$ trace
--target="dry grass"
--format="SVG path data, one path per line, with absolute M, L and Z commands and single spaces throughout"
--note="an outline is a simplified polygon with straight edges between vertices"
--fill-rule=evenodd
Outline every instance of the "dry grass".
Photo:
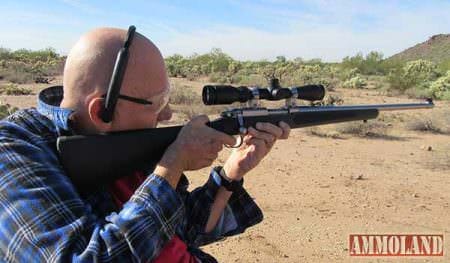
M 388 134 L 388 129 L 389 125 L 381 121 L 377 120 L 362 122 L 350 122 L 338 124 L 336 130 L 341 134 L 348 134 L 363 137 L 385 138 L 389 137 Z
M 315 136 L 323 138 L 342 139 L 342 136 L 336 131 L 325 131 L 321 129 L 318 127 L 311 127 L 306 130 L 309 135 Z
M 179 105 L 180 104 L 191 105 L 198 104 L 202 103 L 201 98 L 198 94 L 193 91 L 193 87 L 191 87 L 187 85 L 183 85 L 181 86 L 174 86 L 171 91 L 170 98 L 170 103 L 173 104 Z
M 8 84 L 0 87 L 0 94 L 5 95 L 28 95 L 32 94 L 32 90 L 27 88 L 17 86 L 16 84 Z
M 431 115 L 418 117 L 412 119 L 405 124 L 405 128 L 413 131 L 428 132 L 440 134 L 450 134 L 450 110 L 447 110 L 440 113 L 435 113 Z
M 170 102 L 174 111 L 184 114 L 187 119 L 192 119 L 193 116 L 204 114 L 209 115 L 218 114 L 225 109 L 221 106 L 205 106 L 201 99 L 201 95 L 193 91 L 193 87 L 186 85 L 181 86 L 174 86 L 171 91 L 170 98 Z

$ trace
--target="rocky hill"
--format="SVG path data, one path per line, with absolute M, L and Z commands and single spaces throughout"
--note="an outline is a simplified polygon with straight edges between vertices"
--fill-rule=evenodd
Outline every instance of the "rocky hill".
M 450 61 L 450 34 L 439 34 L 433 36 L 425 42 L 418 44 L 403 51 L 389 58 L 389 60 L 408 61 L 420 59 L 424 59 L 432 61 L 438 64 Z

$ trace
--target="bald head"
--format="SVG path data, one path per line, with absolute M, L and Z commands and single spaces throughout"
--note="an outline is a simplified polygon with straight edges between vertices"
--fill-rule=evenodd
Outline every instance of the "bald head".
M 118 52 L 123 45 L 127 33 L 125 30 L 113 28 L 100 28 L 91 31 L 81 37 L 69 53 L 65 64 L 63 81 L 64 91 L 64 96 L 61 106 L 78 110 L 82 110 L 87 104 L 89 99 L 93 96 L 106 93 Z M 163 59 L 159 50 L 152 42 L 140 34 L 136 33 L 129 51 L 129 58 L 122 85 L 121 92 L 128 95 L 148 97 L 161 91 L 161 85 L 154 86 L 154 84 L 167 82 L 167 76 Z

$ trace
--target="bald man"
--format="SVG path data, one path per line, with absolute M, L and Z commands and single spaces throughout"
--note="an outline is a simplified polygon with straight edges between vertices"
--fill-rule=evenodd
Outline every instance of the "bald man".
M 234 138 L 205 126 L 207 116 L 197 116 L 184 126 L 174 143 L 170 145 L 152 171 L 138 171 L 88 193 L 74 187 L 59 163 L 55 147 L 56 138 L 61 135 L 98 133 L 156 127 L 159 121 L 170 119 L 172 114 L 168 101 L 170 87 L 163 59 L 159 50 L 151 41 L 139 34 L 135 35 L 130 48 L 128 61 L 120 91 L 121 96 L 114 110 L 112 121 L 104 121 L 102 116 L 106 93 L 118 51 L 123 46 L 126 32 L 120 29 L 100 28 L 83 35 L 69 53 L 64 70 L 63 88 L 58 86 L 48 88 L 39 93 L 38 108 L 21 110 L 8 117 L 0 123 L 0 206 L 0 254 L 3 261 L 19 262 L 38 261 L 46 262 L 59 261 L 97 261 L 214 262 L 214 258 L 200 250 L 199 246 L 213 242 L 227 236 L 237 234 L 262 220 L 262 213 L 242 185 L 242 178 L 266 156 L 277 139 L 286 139 L 289 134 L 289 127 L 281 122 L 280 127 L 265 123 L 258 123 L 256 129 L 250 128 L 242 146 L 234 151 L 222 167 L 215 167 L 204 185 L 191 192 L 187 191 L 188 181 L 182 172 L 209 167 L 225 144 L 234 145 Z M 148 100 L 151 104 L 139 103 Z

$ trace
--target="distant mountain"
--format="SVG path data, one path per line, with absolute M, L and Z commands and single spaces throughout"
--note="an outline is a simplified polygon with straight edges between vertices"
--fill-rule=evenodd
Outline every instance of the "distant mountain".
M 439 34 L 433 36 L 425 42 L 418 44 L 388 58 L 388 60 L 393 60 L 402 61 L 402 62 L 420 59 L 424 59 L 435 62 L 437 64 L 444 63 L 442 62 L 450 61 L 450 34 Z

